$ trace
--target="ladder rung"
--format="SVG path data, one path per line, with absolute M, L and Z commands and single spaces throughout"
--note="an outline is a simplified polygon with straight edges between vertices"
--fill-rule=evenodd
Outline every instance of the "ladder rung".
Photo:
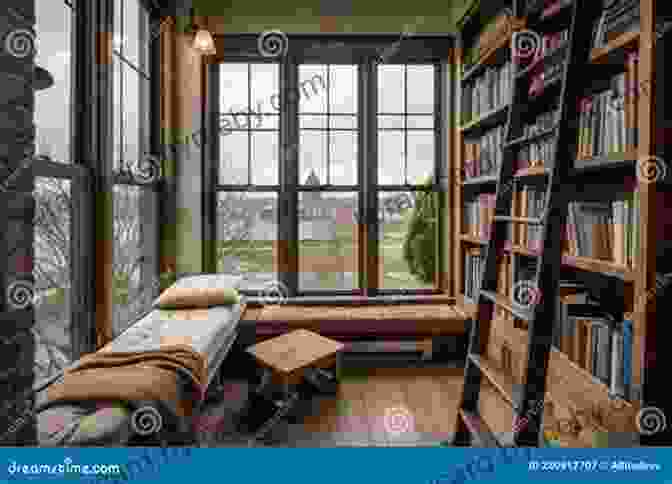
M 503 147 L 505 149 L 517 146 L 523 144 L 531 143 L 538 140 L 550 135 L 554 134 L 557 130 L 559 126 L 555 126 L 551 128 L 532 135 L 524 136 L 515 139 L 509 142 L 504 144 Z
M 508 376 L 501 370 L 497 369 L 495 365 L 490 362 L 487 357 L 476 354 L 469 354 L 468 358 L 479 368 L 481 372 L 510 404 L 514 410 L 518 409 L 520 404 L 522 392 L 522 385 L 515 382 L 512 377 Z
M 532 218 L 526 218 L 506 216 L 495 216 L 494 219 L 496 221 L 503 221 L 515 223 L 527 223 L 531 224 L 540 225 L 544 223 L 544 219 Z
M 533 318 L 533 312 L 532 310 L 521 306 L 511 301 L 507 298 L 499 295 L 490 291 L 481 290 L 480 295 L 502 308 L 503 308 L 518 318 L 527 321 L 531 321 Z
M 468 411 L 463 409 L 459 409 L 459 413 L 465 425 L 475 440 L 478 447 L 500 447 L 499 443 L 493 433 L 478 413 Z

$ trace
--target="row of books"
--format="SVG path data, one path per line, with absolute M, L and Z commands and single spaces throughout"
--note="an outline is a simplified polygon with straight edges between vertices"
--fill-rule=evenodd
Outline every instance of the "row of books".
M 498 67 L 492 67 L 485 70 L 484 74 L 475 78 L 473 82 L 463 86 L 462 97 L 462 124 L 465 124 L 480 117 L 489 112 L 509 104 L 512 88 L 512 82 L 511 78 L 512 70 L 512 64 L 508 62 L 503 65 Z
M 638 30 L 640 21 L 640 0 L 606 0 L 610 5 L 605 8 L 599 21 L 595 27 L 593 34 L 593 45 L 597 48 L 605 46 L 612 39 L 627 32 Z
M 464 266 L 464 294 L 469 300 L 476 301 L 481 279 L 481 272 L 485 259 L 480 249 L 474 248 L 469 250 L 465 251 Z
M 628 314 L 619 322 L 609 313 L 604 311 L 599 302 L 592 300 L 586 291 L 578 290 L 571 294 L 561 294 L 556 300 L 556 306 L 552 344 L 572 361 L 606 385 L 613 396 L 618 396 L 626 399 L 630 398 L 630 381 L 632 369 L 632 316 Z
M 545 191 L 538 187 L 525 185 L 513 192 L 513 203 L 512 216 L 523 218 L 540 218 L 543 214 L 545 207 Z M 514 225 L 514 244 L 519 247 L 523 247 L 533 251 L 537 251 L 541 249 L 542 241 L 542 224 L 519 223 Z
M 472 200 L 465 201 L 463 214 L 463 223 L 467 235 L 482 240 L 488 240 L 490 236 L 490 229 L 495 210 L 496 194 L 492 193 L 481 193 Z
M 501 147 L 504 142 L 505 131 L 505 127 L 500 125 L 484 134 L 477 142 L 465 142 L 465 163 L 464 170 L 466 179 L 482 176 L 496 175 L 501 164 L 502 160 L 502 152 Z
M 628 71 L 612 78 L 612 87 L 608 90 L 582 100 L 580 106 L 579 123 L 578 158 L 586 158 L 614 153 L 619 153 L 631 151 L 637 146 L 637 127 L 638 118 L 637 100 L 640 89 L 637 84 L 636 73 L 636 60 L 635 56 L 630 56 Z
M 626 197 L 622 200 L 617 200 L 597 202 L 571 202 L 568 207 L 568 215 L 567 224 L 568 230 L 567 251 L 570 256 L 586 257 L 610 261 L 622 266 L 633 267 L 638 246 L 639 210 L 639 192 L 635 191 L 631 197 Z

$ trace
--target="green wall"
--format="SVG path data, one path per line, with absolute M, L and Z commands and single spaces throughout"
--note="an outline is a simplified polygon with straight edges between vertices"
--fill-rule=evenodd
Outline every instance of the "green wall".
M 345 33 L 383 33 L 402 32 L 406 28 L 409 32 L 426 33 L 437 33 L 454 32 L 456 22 L 463 14 L 471 0 L 415 0 L 411 2 L 379 0 L 287 0 L 278 2 L 277 0 L 192 0 L 197 15 L 220 18 L 225 32 L 236 33 L 254 33 L 272 29 L 277 29 L 287 33 L 322 33 L 321 22 L 322 16 L 335 16 L 335 31 Z

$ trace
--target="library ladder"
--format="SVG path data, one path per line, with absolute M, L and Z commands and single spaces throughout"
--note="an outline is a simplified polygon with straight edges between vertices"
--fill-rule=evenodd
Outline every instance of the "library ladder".
M 548 96 L 529 98 L 527 90 L 528 74 L 521 64 L 514 71 L 513 90 L 506 128 L 506 134 L 498 176 L 495 207 L 478 294 L 477 311 L 473 321 L 465 367 L 465 380 L 452 445 L 493 447 L 524 446 L 537 447 L 540 441 L 542 411 L 554 316 L 554 301 L 560 277 L 563 230 L 567 214 L 568 196 L 572 187 L 568 182 L 571 175 L 570 166 L 574 158 L 578 129 L 578 101 L 591 78 L 589 59 L 593 28 L 601 13 L 601 2 L 594 0 L 575 0 L 572 7 L 568 41 L 560 79 L 557 117 L 554 122 L 552 159 L 543 161 L 546 169 L 544 209 L 540 218 L 522 218 L 510 216 L 515 175 L 514 166 L 518 149 L 532 139 L 523 137 L 524 119 L 533 110 L 540 113 L 543 106 L 534 105 Z M 495 317 L 495 307 L 503 308 L 518 318 L 528 322 L 528 348 L 526 372 L 523 384 L 507 389 L 493 380 L 494 375 L 481 357 L 486 351 L 491 326 Z M 535 280 L 527 282 L 527 287 L 515 286 L 512 301 L 497 293 L 499 266 L 504 255 L 507 224 L 536 224 L 541 229 L 542 245 L 538 254 Z M 523 421 L 525 425 L 511 425 L 511 431 L 497 436 L 490 430 L 478 410 L 481 381 L 484 376 L 504 394 L 512 407 L 516 421 Z M 522 46 L 516 46 L 517 41 L 541 41 L 540 34 L 529 30 L 515 33 L 512 40 L 512 62 Z

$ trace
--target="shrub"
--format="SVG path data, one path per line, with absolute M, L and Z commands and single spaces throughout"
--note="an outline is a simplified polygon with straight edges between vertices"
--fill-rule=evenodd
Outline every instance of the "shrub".
M 430 283 L 435 280 L 436 264 L 437 221 L 436 217 L 438 200 L 436 191 L 417 192 L 415 206 L 411 214 L 403 247 L 403 256 L 409 268 L 410 273 L 423 283 Z M 431 177 L 424 185 L 432 187 Z

